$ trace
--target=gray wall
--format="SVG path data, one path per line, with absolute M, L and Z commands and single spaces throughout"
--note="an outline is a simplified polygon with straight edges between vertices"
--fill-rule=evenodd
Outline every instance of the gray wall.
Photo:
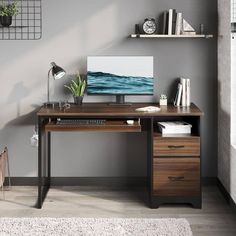
M 183 13 L 185 18 L 198 30 L 200 22 L 204 24 L 207 31 L 216 34 L 217 28 L 217 0 L 179 0 L 175 1 L 167 0 L 89 0 L 85 1 L 79 0 L 43 0 L 43 38 L 38 41 L 1 41 L 0 46 L 1 55 L 0 60 L 1 93 L 0 106 L 0 146 L 8 145 L 10 153 L 12 174 L 16 176 L 35 176 L 37 172 L 37 150 L 29 146 L 29 138 L 32 134 L 35 120 L 34 109 L 46 100 L 46 80 L 50 62 L 54 60 L 66 69 L 69 74 L 73 74 L 79 69 L 81 73 L 86 73 L 86 56 L 91 55 L 153 55 L 155 59 L 155 97 L 129 97 L 129 101 L 156 101 L 160 93 L 166 93 L 171 97 L 175 88 L 176 78 L 183 76 L 191 78 L 192 88 L 192 100 L 206 113 L 202 120 L 203 142 L 203 176 L 216 176 L 217 166 L 216 140 L 217 116 L 217 39 L 206 40 L 188 39 L 131 40 L 127 36 L 134 31 L 134 23 L 141 22 L 148 16 L 158 16 L 164 9 L 175 8 Z M 119 134 L 69 133 L 67 134 L 53 134 L 53 168 L 52 172 L 54 176 L 142 176 L 146 174 L 145 134 Z M 72 99 L 65 92 L 62 85 L 70 79 L 69 75 L 66 80 L 55 82 L 52 89 L 54 100 Z M 110 101 L 112 97 L 86 97 L 84 101 Z

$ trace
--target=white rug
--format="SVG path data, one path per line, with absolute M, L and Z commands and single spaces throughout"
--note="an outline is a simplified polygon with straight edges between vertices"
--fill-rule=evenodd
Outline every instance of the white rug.
M 141 236 L 145 235 L 150 236 L 192 236 L 192 232 L 189 224 L 186 219 L 144 219 L 114 218 L 110 219 L 98 218 L 97 219 L 93 218 L 0 218 L 0 235 L 3 236 L 41 236 L 95 236 L 123 236 L 128 235 Z

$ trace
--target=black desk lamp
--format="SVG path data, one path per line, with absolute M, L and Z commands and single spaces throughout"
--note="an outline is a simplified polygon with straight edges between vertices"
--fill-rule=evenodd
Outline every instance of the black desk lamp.
M 47 103 L 44 104 L 47 106 L 53 106 L 59 103 L 51 102 L 50 101 L 50 73 L 52 73 L 52 75 L 54 79 L 54 80 L 58 80 L 65 76 L 66 73 L 65 70 L 57 65 L 55 64 L 57 63 L 53 62 L 51 63 L 51 67 L 49 71 L 48 72 L 48 76 L 47 93 Z

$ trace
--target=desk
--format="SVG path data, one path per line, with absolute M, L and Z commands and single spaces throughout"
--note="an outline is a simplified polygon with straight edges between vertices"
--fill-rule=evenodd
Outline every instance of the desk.
M 38 201 L 37 208 L 42 208 L 43 202 L 50 187 L 51 173 L 51 132 L 83 131 L 102 132 L 138 132 L 147 131 L 147 172 L 149 199 L 150 208 L 156 208 L 163 203 L 189 203 L 197 208 L 201 208 L 201 166 L 200 143 L 200 118 L 203 114 L 201 110 L 193 104 L 187 108 L 178 108 L 171 105 L 162 108 L 160 112 L 150 113 L 134 111 L 136 108 L 155 105 L 157 104 L 135 103 L 130 106 L 112 106 L 102 103 L 86 103 L 81 106 L 72 105 L 70 109 L 60 111 L 59 107 L 51 108 L 41 107 L 37 114 L 38 120 L 38 132 L 39 136 L 38 157 Z M 187 136 L 181 135 L 172 135 L 164 138 L 157 130 L 157 121 L 170 121 L 172 120 L 183 120 L 192 124 L 192 134 Z M 105 125 L 59 125 L 55 122 L 57 118 L 106 119 Z M 131 119 L 135 120 L 133 125 L 126 124 L 126 119 Z

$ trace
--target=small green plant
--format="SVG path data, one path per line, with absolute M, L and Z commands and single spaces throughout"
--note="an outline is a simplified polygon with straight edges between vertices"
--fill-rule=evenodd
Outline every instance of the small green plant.
M 17 7 L 17 1 L 14 2 L 10 4 L 4 4 L 0 5 L 0 16 L 11 16 L 11 17 L 16 15 L 20 12 L 19 11 Z
M 67 85 L 63 85 L 68 89 L 69 89 L 72 94 L 74 97 L 79 96 L 83 96 L 85 91 L 86 85 L 86 81 L 81 79 L 81 78 L 80 74 L 77 74 L 76 77 L 76 79 L 71 81 L 70 85 L 69 86 Z
M 167 98 L 168 97 L 164 94 L 161 94 L 160 99 L 162 100 L 166 100 Z

